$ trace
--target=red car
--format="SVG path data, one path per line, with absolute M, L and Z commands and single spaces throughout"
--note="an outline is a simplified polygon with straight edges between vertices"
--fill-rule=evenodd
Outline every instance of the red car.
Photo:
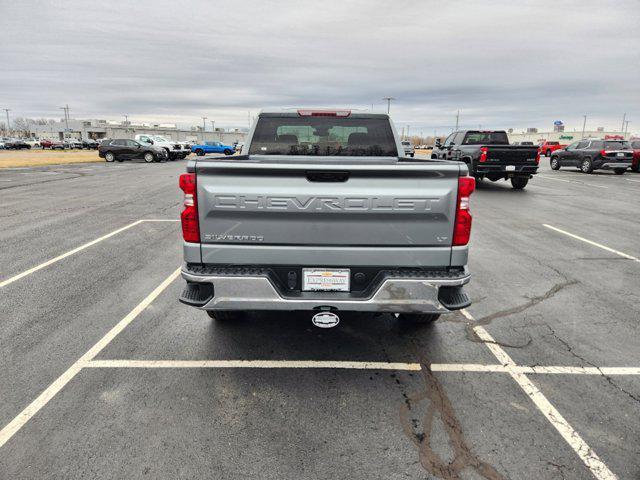
M 564 149 L 567 145 L 561 144 L 557 141 L 545 141 L 540 143 L 538 149 L 540 156 L 545 156 L 550 157 L 552 152 L 560 149 Z
M 632 163 L 631 170 L 635 172 L 640 172 L 640 139 L 631 139 L 629 142 L 633 150 L 633 159 Z
M 40 144 L 43 149 L 48 148 L 49 148 L 53 150 L 55 149 L 59 149 L 64 150 L 65 148 L 64 142 L 57 140 L 45 139 L 40 141 Z

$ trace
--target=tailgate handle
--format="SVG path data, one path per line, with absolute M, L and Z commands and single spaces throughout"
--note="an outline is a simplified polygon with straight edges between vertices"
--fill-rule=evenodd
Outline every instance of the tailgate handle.
M 307 171 L 306 176 L 307 180 L 311 182 L 346 182 L 350 176 L 348 171 L 323 171 Z

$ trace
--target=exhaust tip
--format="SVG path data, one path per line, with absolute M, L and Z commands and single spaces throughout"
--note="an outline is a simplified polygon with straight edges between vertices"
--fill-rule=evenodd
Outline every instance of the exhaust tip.
M 338 325 L 340 320 L 337 314 L 330 312 L 324 311 L 314 315 L 312 318 L 312 322 L 316 327 L 323 328 L 332 328 Z

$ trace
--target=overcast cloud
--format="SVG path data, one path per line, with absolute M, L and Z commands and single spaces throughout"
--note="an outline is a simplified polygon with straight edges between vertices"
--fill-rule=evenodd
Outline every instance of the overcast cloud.
M 221 126 L 247 126 L 247 112 L 275 106 L 340 106 L 384 110 L 382 96 L 393 96 L 392 115 L 398 125 L 411 125 L 411 132 L 444 132 L 454 124 L 456 110 L 461 109 L 461 125 L 503 128 L 550 127 L 554 120 L 562 120 L 570 127 L 581 127 L 583 113 L 589 116 L 588 127 L 620 128 L 625 111 L 632 131 L 640 133 L 640 4 L 637 0 L 609 2 L 415 1 L 288 1 L 116 2 L 16 1 L 0 0 L 0 108 L 12 108 L 12 116 L 61 117 L 59 106 L 69 103 L 72 117 L 122 119 L 123 113 L 136 120 L 200 124 L 204 114 Z

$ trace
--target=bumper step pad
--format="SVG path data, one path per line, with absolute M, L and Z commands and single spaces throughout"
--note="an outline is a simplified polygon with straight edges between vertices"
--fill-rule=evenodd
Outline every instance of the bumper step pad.
M 464 290 L 462 286 L 444 286 L 439 289 L 438 301 L 449 310 L 459 310 L 467 307 L 471 305 L 471 299 Z
M 202 306 L 209 302 L 213 297 L 214 291 L 212 283 L 188 283 L 179 298 L 179 301 L 185 304 L 193 306 Z

